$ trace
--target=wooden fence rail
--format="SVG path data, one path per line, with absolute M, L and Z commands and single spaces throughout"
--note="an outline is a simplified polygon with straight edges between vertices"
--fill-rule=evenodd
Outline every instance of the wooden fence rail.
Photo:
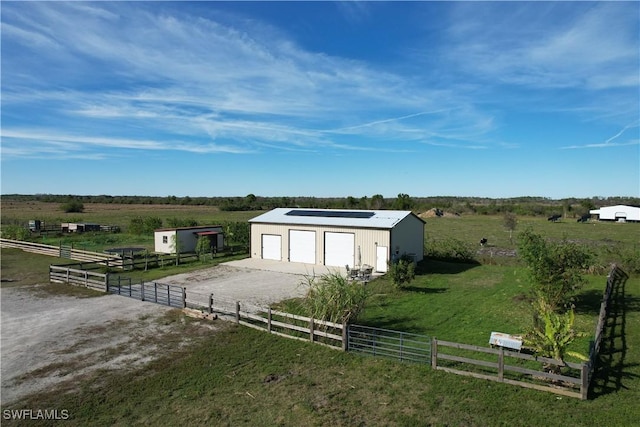
M 433 338 L 431 346 L 431 365 L 433 369 L 441 370 L 452 373 L 505 383 L 522 387 L 551 392 L 557 394 L 583 399 L 587 399 L 588 383 L 588 365 L 567 362 L 509 351 L 501 347 L 496 349 L 444 341 Z M 571 371 L 571 375 L 564 375 L 547 372 L 540 368 L 534 369 L 521 361 L 535 362 L 549 366 L 559 367 Z M 484 360 L 467 356 L 472 352 L 494 355 L 494 360 Z M 464 350 L 465 355 L 446 353 L 441 349 L 450 348 L 458 350 Z M 520 366 L 505 363 L 509 358 L 520 364 Z
M 104 292 L 107 292 L 108 275 L 91 271 L 74 269 L 66 267 L 50 265 L 49 270 L 49 278 L 50 282 L 64 283 L 81 286 Z
M 93 262 L 113 267 L 122 267 L 122 260 L 120 257 L 103 253 L 75 249 L 70 246 L 66 246 L 62 245 L 58 246 L 48 245 L 30 242 L 7 239 L 0 239 L 0 247 L 5 248 L 13 248 L 20 249 L 27 252 L 56 257 L 71 259 L 84 262 Z

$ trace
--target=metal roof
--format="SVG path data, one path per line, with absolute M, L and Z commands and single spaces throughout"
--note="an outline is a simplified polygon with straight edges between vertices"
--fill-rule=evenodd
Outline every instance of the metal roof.
M 345 227 L 391 229 L 398 223 L 408 216 L 412 215 L 424 223 L 424 221 L 416 216 L 410 211 L 382 210 L 358 210 L 324 209 L 281 208 L 277 208 L 249 220 L 250 223 L 263 223 L 276 224 L 299 225 L 336 226 Z

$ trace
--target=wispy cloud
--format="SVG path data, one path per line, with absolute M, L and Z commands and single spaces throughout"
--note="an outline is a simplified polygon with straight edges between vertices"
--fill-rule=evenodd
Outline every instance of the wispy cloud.
M 39 109 L 81 138 L 74 140 L 78 147 L 166 150 L 177 149 L 193 152 L 247 153 L 267 147 L 284 150 L 322 145 L 338 150 L 363 149 L 357 142 L 339 138 L 339 134 L 383 138 L 391 145 L 395 141 L 419 141 L 448 127 L 466 127 L 469 134 L 475 134 L 490 117 L 476 110 L 472 104 L 445 91 L 428 89 L 398 75 L 372 68 L 364 63 L 305 51 L 277 31 L 265 25 L 230 26 L 215 20 L 214 15 L 195 17 L 158 5 L 114 3 L 79 4 L 73 3 L 29 3 L 3 5 L 3 28 L 11 29 L 3 34 L 3 48 L 28 52 L 7 67 L 3 81 L 4 103 L 13 107 L 14 111 Z M 141 129 L 156 140 L 121 138 L 113 125 L 115 120 L 127 127 Z M 193 137 L 194 143 L 158 143 L 164 139 L 171 141 L 179 137 Z M 19 132 L 9 125 L 3 143 L 9 145 L 18 139 L 7 134 Z M 39 134 L 31 137 L 45 144 L 56 138 Z M 427 114 L 435 116 L 432 120 L 416 122 L 407 121 Z M 397 118 L 377 119 L 390 111 L 398 112 Z
M 622 136 L 627 130 L 636 128 L 640 127 L 640 121 L 637 121 L 624 127 L 618 132 L 603 142 L 597 143 L 593 143 L 581 145 L 573 145 L 569 146 L 561 147 L 561 149 L 572 149 L 595 148 L 609 148 L 625 146 L 636 145 L 640 145 L 640 138 L 632 138 L 626 141 L 614 142 L 614 141 Z

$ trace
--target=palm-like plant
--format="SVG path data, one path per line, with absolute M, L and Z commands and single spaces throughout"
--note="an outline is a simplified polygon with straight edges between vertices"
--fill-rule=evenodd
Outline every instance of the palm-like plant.
M 533 328 L 525 335 L 524 340 L 525 344 L 533 348 L 537 354 L 563 362 L 567 355 L 576 357 L 582 360 L 587 360 L 584 356 L 576 352 L 568 351 L 568 348 L 571 343 L 578 335 L 574 329 L 575 314 L 573 308 L 560 313 L 554 311 L 551 305 L 540 297 L 533 301 L 534 313 Z M 551 365 L 545 367 L 553 373 L 560 373 L 561 366 Z

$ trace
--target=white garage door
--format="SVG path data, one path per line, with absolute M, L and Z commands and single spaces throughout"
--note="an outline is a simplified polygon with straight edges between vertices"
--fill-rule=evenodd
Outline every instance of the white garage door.
M 354 266 L 354 255 L 355 241 L 353 233 L 347 233 L 325 232 L 325 265 L 332 266 L 344 267 L 345 265 Z
M 281 235 L 272 235 L 262 234 L 262 258 L 265 259 L 277 260 L 281 260 Z
M 297 262 L 315 264 L 316 260 L 316 241 L 315 237 L 316 235 L 315 231 L 290 230 L 289 235 L 289 258 L 290 262 Z

